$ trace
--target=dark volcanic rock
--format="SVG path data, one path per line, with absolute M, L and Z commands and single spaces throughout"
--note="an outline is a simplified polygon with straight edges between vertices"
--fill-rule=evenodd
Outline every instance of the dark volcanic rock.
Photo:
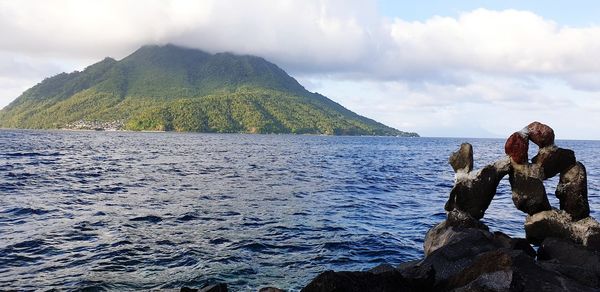
M 449 225 L 448 221 L 446 220 L 433 227 L 427 233 L 424 242 L 424 252 L 426 256 L 443 246 L 456 243 L 463 240 L 476 241 L 484 238 L 489 239 L 493 238 L 493 235 L 485 229 L 473 228 L 462 228 Z
M 551 208 L 546 193 L 543 181 L 540 177 L 542 174 L 540 168 L 535 165 L 524 165 L 512 168 L 514 171 L 509 175 L 509 179 L 512 191 L 512 199 L 515 206 L 520 210 L 530 215 L 532 215 L 542 211 L 550 210 Z
M 600 223 L 591 217 L 586 217 L 575 222 L 571 225 L 571 229 L 572 235 L 571 239 L 577 242 L 582 244 L 589 249 L 600 251 Z
M 536 121 L 537 122 L 533 122 L 527 126 L 528 134 L 530 140 L 541 148 L 547 146 L 554 145 L 555 135 L 553 129 L 546 125 Z
M 528 153 L 529 141 L 527 137 L 524 133 L 520 132 L 515 132 L 508 138 L 505 144 L 505 152 L 515 163 L 520 164 L 524 164 L 528 162 Z
M 456 173 L 460 171 L 464 172 L 468 172 L 472 171 L 473 167 L 473 149 L 471 144 L 467 143 L 463 143 L 458 151 L 452 153 L 448 160 L 450 164 L 453 168 Z
M 576 164 L 576 160 L 574 152 L 572 150 L 560 148 L 555 146 L 548 146 L 540 149 L 537 155 L 532 158 L 532 163 L 537 164 L 543 168 L 544 175 L 544 179 L 548 179 L 553 177 L 559 173 L 563 173 Z
M 484 230 L 490 230 L 487 226 L 478 220 L 472 217 L 470 214 L 460 210 L 455 209 L 447 213 L 446 227 L 447 226 L 466 228 L 476 228 Z
M 285 292 L 287 291 L 278 288 L 272 287 L 264 287 L 259 290 L 259 292 Z
M 322 273 L 314 279 L 305 287 L 300 291 L 305 292 L 368 292 L 397 291 L 431 291 L 431 285 L 426 282 L 416 282 L 411 279 L 405 279 L 399 272 L 395 270 L 377 274 L 369 272 L 339 272 L 327 271 Z
M 590 211 L 589 206 L 587 192 L 587 177 L 586 170 L 583 164 L 579 162 L 567 171 L 561 173 L 560 180 L 555 193 L 560 202 L 560 209 L 564 210 L 571 215 L 572 219 L 576 221 L 589 216 Z
M 450 211 L 457 209 L 466 212 L 476 219 L 482 219 L 496 192 L 497 187 L 502 178 L 510 172 L 511 166 L 509 160 L 500 160 L 493 164 L 486 166 L 477 172 L 461 173 L 456 173 L 456 181 L 454 186 L 450 193 L 449 199 L 445 205 L 445 210 Z
M 226 292 L 228 291 L 226 283 L 218 283 L 220 284 L 209 285 L 202 287 L 204 288 L 199 289 L 186 287 L 183 287 L 179 290 L 182 292 Z
M 203 288 L 198 291 L 200 292 L 226 292 L 228 291 L 227 284 L 225 283 L 221 283 L 217 284 L 206 286 Z
M 553 238 L 547 238 L 542 243 L 538 251 L 538 259 L 541 265 L 547 269 L 554 270 L 587 286 L 600 288 L 600 253 L 592 251 L 580 245 L 568 240 Z
M 382 273 L 396 270 L 396 268 L 389 264 L 381 264 L 369 270 L 368 272 L 370 272 L 374 274 L 378 274 Z
M 536 257 L 536 252 L 526 239 L 522 238 L 512 238 L 501 232 L 497 231 L 493 233 L 494 237 L 494 241 L 495 245 L 503 248 L 507 248 L 513 250 L 518 250 L 523 252 L 527 255 L 534 258 Z
M 600 252 L 591 250 L 584 247 L 569 240 L 557 238 L 546 238 L 542 243 L 538 251 L 538 259 L 546 261 L 549 260 L 555 260 L 560 263 L 565 264 L 578 266 L 596 273 L 600 276 Z
M 524 226 L 527 240 L 534 244 L 540 244 L 545 238 L 549 237 L 564 238 L 569 239 L 572 237 L 571 230 L 572 219 L 566 212 L 557 210 L 551 210 L 547 211 L 543 211 L 533 215 L 527 216 L 526 221 Z
M 537 213 L 532 216 L 527 216 L 525 224 L 525 229 L 527 240 L 534 244 L 540 244 L 544 239 L 552 237 L 563 239 L 569 239 L 574 242 L 581 244 L 589 249 L 600 250 L 600 223 L 591 217 L 587 217 L 583 219 L 573 222 L 569 214 L 562 210 L 554 210 Z
M 536 263 L 533 256 L 534 252 L 528 244 L 525 249 L 522 240 L 514 240 L 501 233 L 496 233 L 491 236 L 489 232 L 478 229 L 465 229 L 457 230 L 453 227 L 449 227 L 450 232 L 456 232 L 455 239 L 433 251 L 413 269 L 433 270 L 434 277 L 434 291 L 444 291 L 458 289 L 454 291 L 540 291 L 593 291 L 574 279 L 560 274 L 553 270 L 545 269 Z

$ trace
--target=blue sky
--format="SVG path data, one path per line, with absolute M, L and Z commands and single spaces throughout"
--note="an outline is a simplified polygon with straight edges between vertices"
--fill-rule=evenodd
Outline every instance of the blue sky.
M 425 136 L 478 137 L 506 137 L 536 119 L 554 128 L 559 139 L 600 139 L 600 61 L 600 4 L 590 1 L 455 1 L 295 0 L 164 0 L 88 0 L 16 1 L 0 0 L 0 84 L 0 107 L 7 105 L 26 89 L 45 78 L 59 73 L 79 70 L 108 56 L 121 59 L 143 45 L 171 43 L 208 51 L 258 55 L 280 66 L 308 89 L 323 94 L 356 112 L 402 130 L 415 131 Z
M 489 1 L 442 0 L 430 1 L 405 1 L 381 0 L 378 3 L 382 15 L 389 17 L 399 17 L 403 19 L 411 21 L 427 19 L 435 15 L 456 17 L 462 12 L 471 11 L 480 8 L 484 8 L 492 10 L 505 10 L 510 9 L 531 11 L 546 18 L 551 19 L 564 25 L 575 26 L 599 24 L 600 20 L 600 4 L 596 1 L 584 1 L 580 0 L 566 1 L 558 1 L 554 0 L 544 1 L 521 0 Z

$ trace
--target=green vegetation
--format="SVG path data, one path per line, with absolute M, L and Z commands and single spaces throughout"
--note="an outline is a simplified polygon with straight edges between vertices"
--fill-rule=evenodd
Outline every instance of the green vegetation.
M 78 120 L 109 121 L 123 120 L 127 130 L 155 130 L 234 133 L 281 133 L 347 135 L 387 135 L 418 136 L 414 133 L 405 133 L 358 115 L 321 95 L 309 92 L 277 66 L 261 58 L 223 53 L 213 55 L 196 50 L 167 45 L 163 46 L 145 46 L 120 61 L 108 58 L 86 68 L 83 72 L 64 73 L 48 78 L 25 92 L 12 103 L 0 111 L 0 127 L 17 128 L 61 128 Z

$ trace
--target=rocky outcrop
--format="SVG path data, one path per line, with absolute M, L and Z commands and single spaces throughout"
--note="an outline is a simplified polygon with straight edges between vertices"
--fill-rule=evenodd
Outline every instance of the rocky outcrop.
M 500 232 L 492 232 L 477 228 L 464 228 L 449 226 L 445 221 L 433 227 L 438 232 L 428 232 L 428 241 L 439 241 L 445 243 L 428 250 L 428 254 L 422 259 L 402 264 L 398 266 L 382 265 L 366 272 L 338 272 L 328 271 L 321 274 L 301 291 L 306 292 L 362 291 L 498 291 L 596 291 L 600 290 L 600 283 L 598 275 L 598 254 L 570 241 L 550 238 L 545 240 L 538 254 L 525 239 L 511 238 Z
M 600 223 L 590 216 L 588 200 L 586 168 L 576 160 L 573 150 L 560 148 L 555 145 L 555 133 L 549 126 L 534 121 L 522 130 L 511 135 L 505 143 L 505 151 L 508 157 L 488 165 L 477 171 L 473 171 L 473 146 L 464 142 L 457 151 L 451 154 L 449 162 L 455 173 L 455 184 L 444 207 L 447 212 L 447 219 L 431 228 L 424 238 L 424 258 L 397 266 L 381 265 L 367 272 L 324 272 L 301 291 L 311 292 L 360 291 L 600 291 Z M 526 238 L 512 238 L 501 232 L 493 232 L 481 221 L 495 194 L 498 183 L 508 174 L 515 207 L 528 214 L 524 225 Z M 552 208 L 548 200 L 543 181 L 559 174 L 560 179 L 556 194 L 560 202 L 560 210 Z M 529 140 L 539 146 L 538 154 L 528 161 Z M 531 244 L 540 245 L 537 253 Z

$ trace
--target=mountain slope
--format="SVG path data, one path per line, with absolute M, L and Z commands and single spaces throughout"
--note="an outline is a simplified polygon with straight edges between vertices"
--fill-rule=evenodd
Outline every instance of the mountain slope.
M 145 46 L 120 61 L 108 58 L 90 66 L 81 72 L 63 73 L 47 79 L 26 91 L 13 102 L 0 111 L 0 127 L 17 128 L 64 128 L 80 120 L 110 122 L 119 121 L 126 130 L 161 130 L 213 132 L 292 133 L 367 135 L 387 135 L 418 136 L 414 133 L 402 132 L 356 114 L 323 96 L 306 90 L 297 81 L 275 65 L 261 58 L 252 56 L 240 56 L 227 53 L 210 54 L 197 50 L 168 45 L 164 46 Z

